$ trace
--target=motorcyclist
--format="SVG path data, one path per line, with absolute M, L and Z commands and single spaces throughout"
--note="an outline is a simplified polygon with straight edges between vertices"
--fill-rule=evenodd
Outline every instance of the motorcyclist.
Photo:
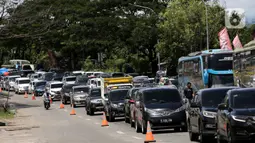
M 49 98 L 51 98 L 49 93 L 48 92 L 46 88 L 45 91 L 42 97 L 43 97 L 44 105 L 45 109 L 46 107 L 46 102 L 44 101 L 49 100 L 51 99 Z

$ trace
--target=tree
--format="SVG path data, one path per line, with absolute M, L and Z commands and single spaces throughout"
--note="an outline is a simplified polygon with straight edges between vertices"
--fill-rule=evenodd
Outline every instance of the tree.
M 218 33 L 224 25 L 224 9 L 219 5 L 217 1 L 213 3 L 205 5 L 201 0 L 174 0 L 170 1 L 166 10 L 162 15 L 165 20 L 161 23 L 159 25 L 161 35 L 160 36 L 160 42 L 157 47 L 162 56 L 165 60 L 169 62 L 170 69 L 172 74 L 175 74 L 177 63 L 178 58 L 186 55 L 191 52 L 198 51 L 206 49 L 206 23 L 205 6 L 209 7 L 208 8 L 208 16 L 209 30 L 210 42 L 209 44 L 211 49 L 214 48 L 219 48 L 218 37 Z

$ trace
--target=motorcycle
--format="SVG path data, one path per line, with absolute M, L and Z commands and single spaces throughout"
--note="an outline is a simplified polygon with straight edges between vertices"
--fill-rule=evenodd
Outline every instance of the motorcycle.
M 45 103 L 45 108 L 47 111 L 50 107 L 50 99 L 49 98 L 45 98 L 44 105 Z

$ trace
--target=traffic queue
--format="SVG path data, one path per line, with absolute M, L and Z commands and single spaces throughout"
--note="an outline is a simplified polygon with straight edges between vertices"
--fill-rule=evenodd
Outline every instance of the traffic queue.
M 178 72 L 178 77 L 166 77 L 166 72 L 159 72 L 155 79 L 142 75 L 134 75 L 118 72 L 108 73 L 97 71 L 93 72 L 77 71 L 69 72 L 56 70 L 47 72 L 39 71 L 27 74 L 26 77 L 16 74 L 10 74 L 2 77 L 1 84 L 2 89 L 7 90 L 12 90 L 18 94 L 26 92 L 39 96 L 47 92 L 53 101 L 60 100 L 64 105 L 68 104 L 75 109 L 79 106 L 84 107 L 87 115 L 91 116 L 98 112 L 103 112 L 108 122 L 113 122 L 118 118 L 124 118 L 125 123 L 129 124 L 136 132 L 146 134 L 148 124 L 152 130 L 159 130 L 172 129 L 176 132 L 188 132 L 191 141 L 198 141 L 205 143 L 214 140 L 220 143 L 226 141 L 232 143 L 242 140 L 255 140 L 255 95 L 254 80 L 248 80 L 254 78 L 255 72 L 255 46 L 232 52 L 218 49 L 193 53 L 179 59 Z M 239 60 L 246 61 L 240 63 Z

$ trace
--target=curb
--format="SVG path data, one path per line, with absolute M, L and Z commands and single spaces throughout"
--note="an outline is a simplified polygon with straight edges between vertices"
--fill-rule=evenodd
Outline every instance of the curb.
M 33 128 L 40 128 L 40 126 L 24 126 L 14 127 L 6 126 L 2 128 L 0 126 L 0 130 L 9 131 L 14 131 L 25 130 L 29 130 Z

